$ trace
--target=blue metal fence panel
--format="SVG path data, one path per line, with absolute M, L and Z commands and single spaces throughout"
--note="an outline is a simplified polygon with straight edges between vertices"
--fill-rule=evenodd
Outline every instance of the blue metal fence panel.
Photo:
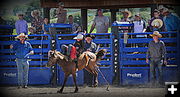
M 152 32 L 149 32 L 145 33 L 128 33 L 129 38 L 127 39 L 127 43 L 124 42 L 124 33 L 119 33 L 120 42 L 119 40 L 120 47 L 119 49 L 120 65 L 120 71 L 121 69 L 120 80 L 121 84 L 125 85 L 134 84 L 147 84 L 149 81 L 150 76 L 149 73 L 149 64 L 148 64 L 145 62 L 147 49 L 147 45 L 151 40 L 152 42 L 152 38 L 138 38 L 134 36 L 139 35 L 147 35 L 152 34 Z M 162 35 L 167 36 L 171 34 L 174 34 L 174 37 L 163 37 L 159 39 L 163 41 L 164 41 L 165 45 L 168 45 L 166 46 L 167 52 L 167 58 L 168 64 L 173 66 L 173 65 L 177 66 L 177 51 L 178 53 L 177 40 L 178 39 L 176 36 L 177 32 L 160 32 Z M 164 70 L 164 74 L 163 76 L 166 82 L 167 81 L 173 81 L 177 79 L 177 76 L 172 76 L 168 78 L 169 74 L 173 74 L 177 73 L 177 67 L 172 68 L 174 67 L 168 68 L 170 67 L 164 67 L 163 72 Z M 136 73 L 137 72 L 142 72 L 142 74 L 146 74 L 146 77 L 143 77 L 141 80 L 137 78 L 129 77 L 127 75 L 128 72 Z M 147 44 L 142 46 L 144 47 L 142 47 L 137 44 Z M 144 68 L 146 69 L 143 69 Z
M 30 55 L 29 62 L 30 66 L 29 73 L 29 84 L 50 84 L 51 74 L 51 70 L 52 69 L 43 67 L 45 66 L 47 62 L 48 54 L 47 52 L 51 49 L 51 39 L 50 35 L 28 35 L 29 39 L 26 41 L 29 41 L 33 47 L 34 53 L 35 53 L 34 55 Z M 0 48 L 1 46 L 0 53 L 0 67 L 1 71 L 0 74 L 2 79 L 3 77 L 3 80 L 0 80 L 0 84 L 17 84 L 17 72 L 16 63 L 15 61 L 16 57 L 14 53 L 9 47 L 10 45 L 15 43 L 16 42 L 15 37 L 18 35 L 1 35 L 0 38 L 2 39 L 0 42 Z M 36 39 L 35 41 L 34 37 L 38 37 Z M 11 75 L 14 74 L 14 76 Z M 4 38 L 6 39 L 3 39 Z

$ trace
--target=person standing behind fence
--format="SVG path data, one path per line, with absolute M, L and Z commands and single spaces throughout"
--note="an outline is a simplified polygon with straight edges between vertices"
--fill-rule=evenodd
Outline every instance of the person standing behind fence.
M 79 25 L 76 23 L 74 23 L 74 20 L 72 15 L 69 15 L 68 18 L 69 25 L 70 23 L 72 26 L 72 33 L 75 33 L 77 28 Z
M 155 86 L 157 81 L 159 83 L 159 85 L 163 85 L 163 75 L 162 66 L 164 62 L 165 66 L 167 64 L 166 57 L 166 48 L 164 42 L 161 40 L 158 39 L 162 37 L 162 36 L 158 31 L 154 31 L 153 34 L 149 35 L 154 38 L 153 39 L 153 40 L 149 42 L 148 47 L 147 53 L 146 56 L 146 63 L 149 63 L 150 61 L 150 68 L 151 80 L 150 78 L 151 85 Z M 156 70 L 157 68 L 158 77 L 158 79 L 156 75 Z
M 16 32 L 19 36 L 20 33 L 23 33 L 27 35 L 28 35 L 28 27 L 27 22 L 23 19 L 24 15 L 25 14 L 19 13 L 18 16 L 19 20 L 17 20 L 15 24 Z
M 48 18 L 45 17 L 44 19 L 44 23 L 42 25 L 42 30 L 44 34 L 49 34 L 49 26 L 48 22 L 49 22 Z
M 133 23 L 134 25 L 134 33 L 144 33 L 146 30 L 146 25 L 145 21 L 144 21 L 139 13 L 138 12 L 135 16 Z M 146 35 L 136 35 L 136 37 L 141 38 L 146 37 Z
M 164 16 L 163 20 L 164 20 L 166 31 L 180 31 L 180 18 L 174 14 L 169 11 L 168 8 L 164 8 L 162 13 Z
M 18 39 L 21 41 L 18 41 L 14 44 L 10 45 L 10 48 L 15 52 L 16 56 L 16 60 L 18 75 L 18 88 L 27 88 L 28 82 L 28 78 L 29 64 L 27 59 L 28 59 L 30 55 L 34 54 L 33 48 L 32 47 L 30 43 L 26 41 L 26 39 L 28 36 L 23 33 L 22 33 L 16 37 L 14 37 Z
M 150 30 L 153 31 L 159 31 L 160 32 L 165 31 L 165 27 L 164 24 L 163 19 L 160 15 L 160 11 L 156 9 L 155 9 L 153 13 L 153 17 L 151 19 L 149 24 L 150 26 Z
M 31 12 L 31 16 L 33 17 L 31 25 L 33 27 L 35 27 L 37 34 L 40 34 L 42 30 L 43 19 L 40 15 L 40 12 L 37 10 L 35 10 Z
M 57 23 L 66 23 L 67 12 L 68 11 L 64 10 L 64 4 L 65 3 L 61 2 L 57 5 L 59 6 L 57 10 L 56 9 L 56 13 L 58 20 L 57 18 Z
M 91 33 L 94 29 L 96 26 L 96 33 L 108 33 L 109 21 L 108 17 L 104 16 L 103 13 L 102 9 L 98 9 L 97 12 L 98 15 L 95 17 L 92 25 L 89 33 Z

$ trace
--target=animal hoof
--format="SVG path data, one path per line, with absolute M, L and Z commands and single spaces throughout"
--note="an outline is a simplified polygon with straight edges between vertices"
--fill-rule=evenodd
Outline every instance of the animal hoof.
M 60 90 L 58 91 L 56 92 L 58 93 L 62 93 L 62 91 Z
M 78 91 L 78 89 L 75 89 L 74 93 L 77 93 Z

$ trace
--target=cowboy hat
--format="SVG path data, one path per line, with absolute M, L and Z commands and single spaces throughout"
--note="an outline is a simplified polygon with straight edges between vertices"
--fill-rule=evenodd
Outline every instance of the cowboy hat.
M 132 13 L 131 15 L 131 12 L 126 9 L 120 13 L 127 13 L 129 18 L 130 16 L 131 18 Z
M 38 10 L 34 10 L 31 12 L 31 16 L 34 17 L 35 17 L 35 13 L 36 14 L 40 15 L 40 11 Z
M 86 37 L 89 37 L 93 39 L 95 38 L 95 36 L 91 34 L 87 34 Z
M 64 3 L 63 2 L 59 2 L 58 5 L 60 6 L 64 6 Z
M 28 36 L 23 33 L 20 33 L 19 35 L 14 38 L 20 39 L 18 38 L 22 37 L 28 38 Z
M 162 36 L 158 31 L 154 31 L 153 34 L 150 34 L 151 37 L 156 36 L 158 36 L 160 39 Z
M 78 34 L 77 36 L 72 39 L 83 39 L 83 35 L 82 34 Z
M 160 19 L 154 19 L 151 24 L 151 26 L 161 28 L 163 25 L 163 21 Z

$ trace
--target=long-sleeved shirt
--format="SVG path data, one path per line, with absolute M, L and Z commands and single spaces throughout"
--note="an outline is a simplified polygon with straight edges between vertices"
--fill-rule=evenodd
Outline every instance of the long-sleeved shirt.
M 17 34 L 24 33 L 27 35 L 28 33 L 28 26 L 26 21 L 24 20 L 17 20 L 15 24 L 16 32 Z
M 89 43 L 85 42 L 85 45 L 84 50 L 87 51 L 87 50 L 92 52 L 95 53 L 97 48 L 97 45 L 93 42 Z
M 165 45 L 163 41 L 159 40 L 160 41 L 156 43 L 153 41 L 149 42 L 148 48 L 146 56 L 146 58 L 149 58 L 149 56 L 151 60 L 158 60 L 162 59 L 166 60 L 166 49 Z
M 163 19 L 165 24 L 165 27 L 167 31 L 179 31 L 180 29 L 180 18 L 177 16 L 171 13 L 169 15 L 164 17 Z
M 20 41 L 18 41 L 14 44 L 13 45 L 13 50 L 15 53 L 17 58 L 22 59 L 26 59 L 30 56 L 28 55 L 32 50 L 33 52 L 33 49 L 30 43 L 26 41 L 22 44 Z

